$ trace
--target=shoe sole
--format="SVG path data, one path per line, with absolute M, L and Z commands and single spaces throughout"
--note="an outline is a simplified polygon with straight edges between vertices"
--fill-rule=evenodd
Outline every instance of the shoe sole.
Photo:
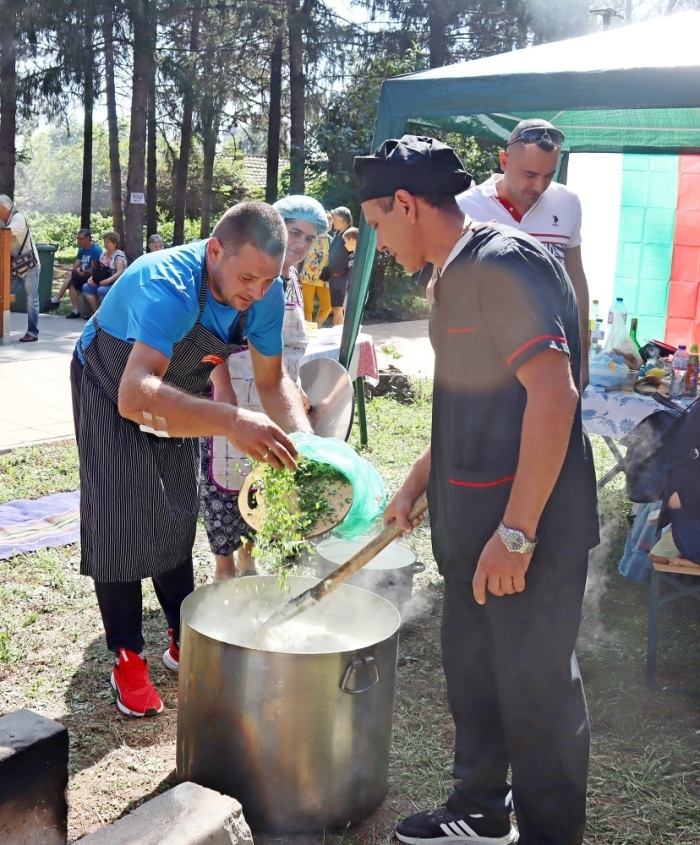
M 121 700 L 119 690 L 116 684 L 113 673 L 112 672 L 110 679 L 112 687 L 116 694 L 116 703 L 119 710 L 122 714 L 138 718 L 155 716 L 163 711 L 164 707 L 162 703 L 160 709 L 150 708 L 145 712 L 143 713 L 136 712 L 131 710 L 124 705 Z
M 170 649 L 169 649 L 164 652 L 162 659 L 166 667 L 174 671 L 179 671 L 179 661 L 175 661 L 175 659 L 171 656 Z
M 519 838 L 519 832 L 513 827 L 509 834 L 503 837 L 474 837 L 466 835 L 444 834 L 438 837 L 427 838 L 421 837 L 415 837 L 403 835 L 395 831 L 396 838 L 407 845 L 517 845 Z

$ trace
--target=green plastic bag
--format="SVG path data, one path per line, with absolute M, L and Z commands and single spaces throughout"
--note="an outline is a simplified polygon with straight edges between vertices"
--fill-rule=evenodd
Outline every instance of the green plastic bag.
M 305 432 L 294 432 L 290 436 L 300 454 L 318 463 L 332 466 L 349 480 L 353 489 L 353 496 L 351 508 L 343 521 L 331 533 L 346 539 L 352 539 L 365 534 L 370 530 L 375 520 L 383 513 L 386 503 L 386 492 L 382 478 L 373 466 L 366 459 L 362 458 L 344 441 L 334 438 L 324 438 Z

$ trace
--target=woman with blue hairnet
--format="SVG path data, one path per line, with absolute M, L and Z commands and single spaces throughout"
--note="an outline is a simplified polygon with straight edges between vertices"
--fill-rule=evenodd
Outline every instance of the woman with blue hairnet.
M 211 549 L 216 559 L 215 581 L 255 573 L 251 540 L 252 530 L 242 518 L 238 505 L 238 493 L 244 479 L 251 469 L 248 457 L 237 451 L 225 437 L 202 438 L 201 496 L 204 521 Z M 308 342 L 303 306 L 303 298 L 296 268 L 304 259 L 317 237 L 327 231 L 328 225 L 324 209 L 316 199 L 299 195 L 292 195 L 276 202 L 273 206 L 285 220 L 288 236 L 288 243 L 282 270 L 282 279 L 285 290 L 285 314 L 283 326 L 283 360 L 289 376 L 299 386 L 299 363 L 305 352 Z M 228 362 L 231 381 L 239 406 L 255 411 L 263 410 L 254 383 L 250 352 L 245 349 L 230 356 Z

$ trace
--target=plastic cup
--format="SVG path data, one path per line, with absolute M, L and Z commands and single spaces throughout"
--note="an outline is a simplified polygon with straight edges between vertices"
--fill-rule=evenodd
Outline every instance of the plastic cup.
M 639 375 L 639 370 L 629 370 L 624 374 L 624 379 L 621 385 L 621 389 L 623 393 L 630 393 L 634 392 L 634 387 Z

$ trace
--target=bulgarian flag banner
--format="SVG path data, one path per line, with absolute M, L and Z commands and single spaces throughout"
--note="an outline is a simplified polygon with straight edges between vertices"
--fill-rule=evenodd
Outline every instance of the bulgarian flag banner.
M 700 343 L 700 155 L 571 154 L 567 183 L 579 194 L 583 206 L 582 253 L 592 299 L 599 299 L 601 316 L 606 322 L 608 310 L 615 297 L 623 297 L 629 315 L 638 317 L 638 337 L 641 342 L 652 339 L 663 340 L 672 345 Z

